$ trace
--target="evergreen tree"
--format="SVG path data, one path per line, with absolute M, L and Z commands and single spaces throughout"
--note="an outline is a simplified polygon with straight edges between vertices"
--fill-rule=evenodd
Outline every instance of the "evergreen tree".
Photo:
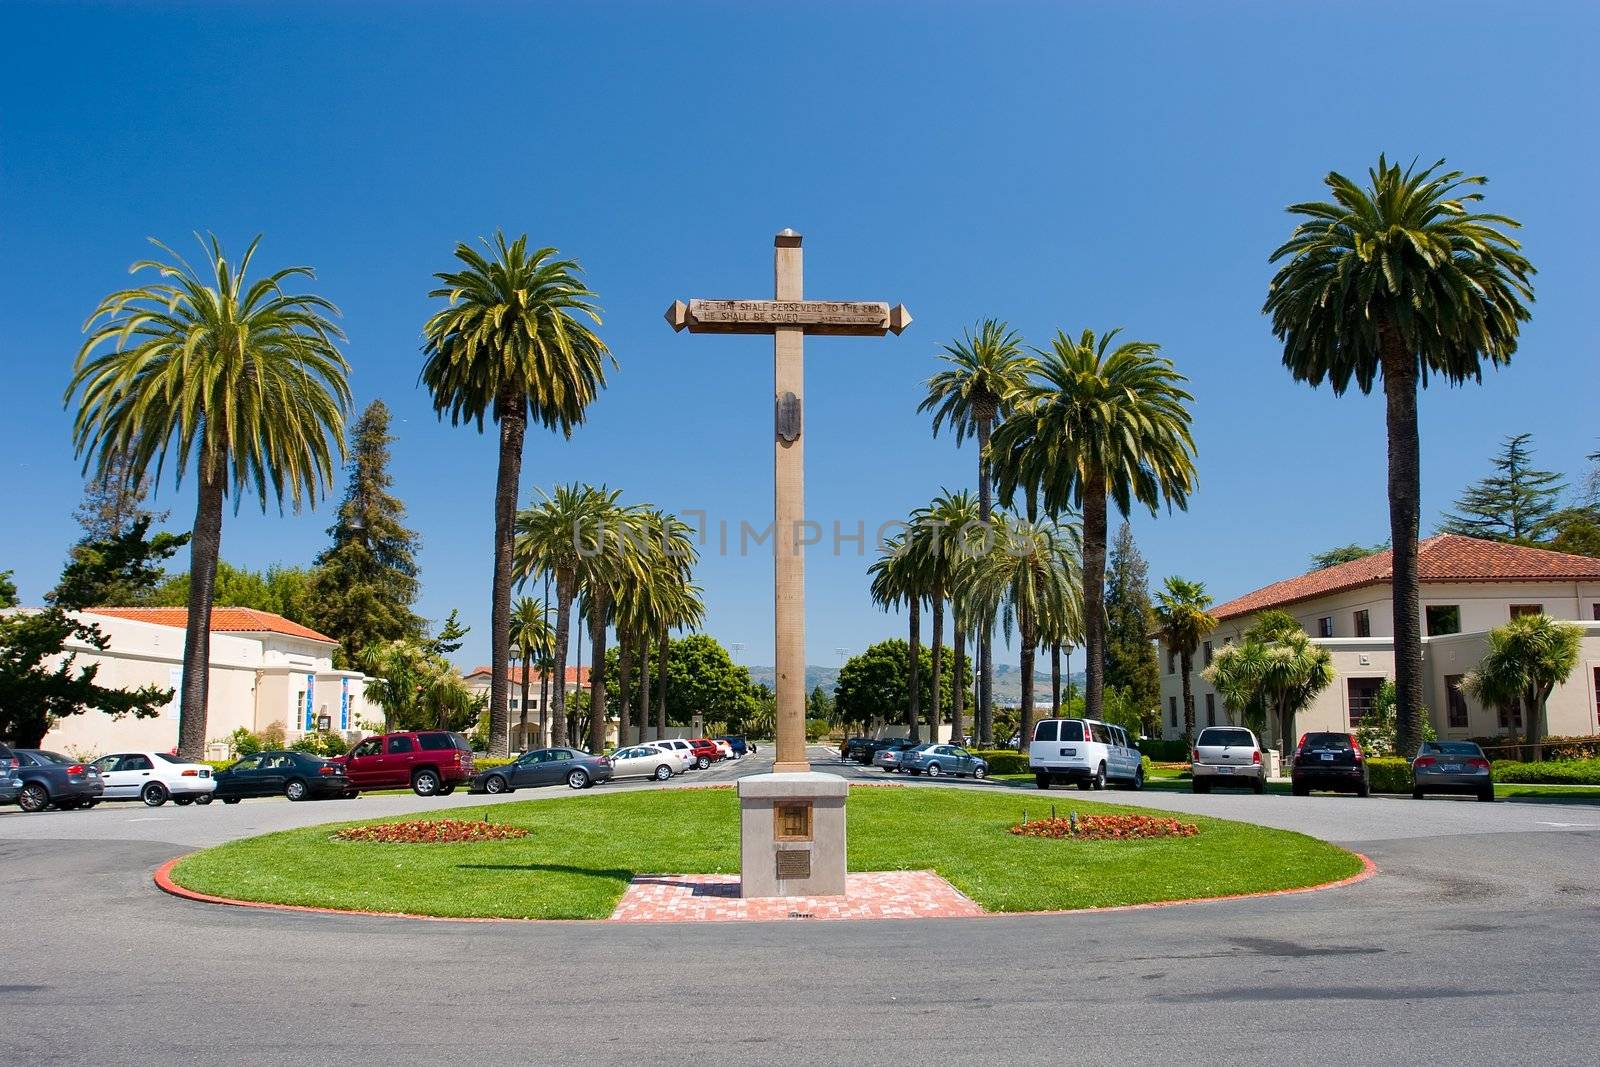
M 365 409 L 353 427 L 349 482 L 334 525 L 328 531 L 334 543 L 317 557 L 311 580 L 310 625 L 339 640 L 342 663 L 354 663 L 362 650 L 372 645 L 421 635 L 423 622 L 411 609 L 418 593 L 417 536 L 403 525 L 404 505 L 391 493 L 389 411 L 381 400 L 375 400 Z
M 160 565 L 189 541 L 191 535 L 161 532 L 147 538 L 153 517 L 146 514 L 137 518 L 125 529 L 98 540 L 86 540 L 76 546 L 56 588 L 48 597 L 53 603 L 86 607 L 138 605 L 149 602 L 164 578 Z
M 1136 708 L 1148 734 L 1159 720 L 1160 676 L 1156 650 L 1151 638 L 1156 625 L 1148 585 L 1148 568 L 1135 543 L 1130 522 L 1121 524 L 1110 552 L 1106 591 L 1106 639 L 1105 684 L 1123 689 L 1132 707 Z
M 1557 509 L 1557 501 L 1566 487 L 1560 473 L 1531 468 L 1531 432 L 1506 437 L 1499 455 L 1491 462 L 1497 473 L 1469 486 L 1455 502 L 1457 513 L 1447 514 L 1440 528 L 1441 532 L 1526 544 L 1540 539 L 1547 531 L 1550 519 Z
M 142 506 L 149 491 L 149 479 L 141 472 L 136 472 L 126 452 L 117 451 L 108 456 L 104 471 L 85 483 L 83 500 L 73 515 L 85 532 L 79 544 L 106 541 L 126 533 L 142 518 L 156 525 L 165 521 L 170 512 L 153 513 Z
M 1321 553 L 1313 554 L 1310 558 L 1312 570 L 1320 570 L 1366 557 L 1389 549 L 1387 543 L 1369 547 L 1354 543 L 1333 548 Z
M 264 573 L 236 567 L 219 560 L 216 566 L 212 603 L 217 607 L 242 607 L 275 613 L 302 625 L 316 627 L 311 615 L 311 592 L 312 572 L 304 568 L 272 565 Z M 189 572 L 180 572 L 167 578 L 142 601 L 148 605 L 179 607 L 188 604 L 190 581 Z

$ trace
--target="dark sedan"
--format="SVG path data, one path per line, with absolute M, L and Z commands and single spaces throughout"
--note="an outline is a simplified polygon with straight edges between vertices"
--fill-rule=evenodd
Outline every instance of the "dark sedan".
M 7 745 L 0 744 L 0 804 L 9 804 L 17 802 L 23 783 L 21 779 L 15 776 L 14 772 L 20 765 L 20 760 Z
M 243 757 L 215 775 L 216 787 L 212 797 L 227 804 L 236 804 L 246 797 L 283 795 L 292 801 L 337 797 L 354 798 L 360 791 L 347 779 L 343 765 L 314 755 L 291 751 L 267 751 Z
M 1313 789 L 1352 793 L 1366 798 L 1370 792 L 1370 781 L 1365 757 L 1354 735 L 1343 732 L 1309 732 L 1301 737 L 1293 757 L 1291 771 L 1292 791 L 1295 796 L 1307 796 Z
M 45 750 L 13 749 L 10 756 L 19 764 L 10 773 L 11 777 L 21 782 L 16 801 L 24 812 L 41 812 L 52 806 L 62 810 L 70 810 L 97 805 L 105 788 L 97 769 L 61 754 Z
M 613 775 L 612 764 L 605 758 L 567 747 L 552 747 L 525 752 L 509 765 L 487 769 L 475 776 L 469 792 L 498 794 L 522 788 L 565 783 L 573 789 L 586 788 L 596 783 L 610 780 Z

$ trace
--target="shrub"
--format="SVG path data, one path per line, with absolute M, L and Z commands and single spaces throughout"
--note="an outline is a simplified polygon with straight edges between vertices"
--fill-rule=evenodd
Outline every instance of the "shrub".
M 526 837 L 529 831 L 522 827 L 479 821 L 441 819 L 369 824 L 345 828 L 332 835 L 336 840 L 384 843 L 452 843 L 508 840 Z
M 474 767 L 476 771 L 481 771 L 509 765 L 515 761 L 510 758 L 480 757 L 474 759 Z
M 813 718 L 806 721 L 806 739 L 810 742 L 815 742 L 828 735 L 832 727 L 826 720 Z
M 1187 762 L 1191 754 L 1185 739 L 1166 739 L 1151 738 L 1138 741 L 1138 747 L 1143 754 L 1152 760 L 1159 762 Z
M 1065 818 L 1056 817 L 1021 822 L 1010 827 L 1009 832 L 1014 835 L 1060 839 L 1089 840 L 1128 840 L 1195 836 L 1198 832 L 1197 825 L 1169 818 L 1141 815 L 1078 816 L 1075 811 Z
M 975 755 L 987 761 L 989 774 L 1025 774 L 1029 772 L 1028 756 L 1011 749 L 968 749 Z
M 1505 760 L 1492 763 L 1492 775 L 1495 781 L 1503 783 L 1600 785 L 1600 759 L 1583 759 L 1533 762 L 1521 762 Z
M 329 732 L 317 732 L 304 735 L 290 746 L 291 750 L 319 756 L 328 757 L 345 754 L 349 747 L 341 735 Z
M 1408 760 L 1396 757 L 1374 757 L 1367 759 L 1370 787 L 1373 792 L 1386 793 L 1411 793 L 1412 783 L 1410 764 Z

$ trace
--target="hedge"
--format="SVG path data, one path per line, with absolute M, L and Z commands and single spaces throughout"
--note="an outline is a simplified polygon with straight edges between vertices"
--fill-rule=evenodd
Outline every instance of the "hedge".
M 1139 740 L 1138 745 L 1141 752 L 1150 759 L 1159 762 L 1188 762 L 1191 754 L 1188 744 L 1184 739 L 1151 739 Z
M 1600 785 L 1600 759 L 1549 761 L 1533 762 L 1497 761 L 1492 764 L 1492 774 L 1495 781 L 1499 783 Z
M 1372 757 L 1367 760 L 1370 787 L 1372 792 L 1409 794 L 1412 789 L 1412 780 L 1410 762 L 1404 758 L 1394 757 Z

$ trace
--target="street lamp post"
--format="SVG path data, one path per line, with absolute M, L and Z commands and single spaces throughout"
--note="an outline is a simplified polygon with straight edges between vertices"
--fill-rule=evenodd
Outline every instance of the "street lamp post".
M 526 672 L 522 671 L 522 689 L 521 702 L 519 710 L 519 743 L 522 747 L 526 748 L 527 718 L 527 699 Z M 519 646 L 513 645 L 508 652 L 509 663 L 513 672 L 517 672 L 522 658 Z

